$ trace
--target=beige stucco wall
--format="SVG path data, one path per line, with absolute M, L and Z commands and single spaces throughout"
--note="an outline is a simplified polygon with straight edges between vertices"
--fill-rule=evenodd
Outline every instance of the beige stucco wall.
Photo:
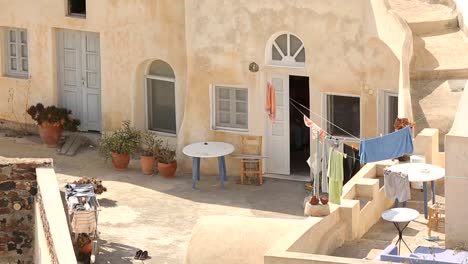
M 156 0 L 114 1 L 113 0 L 87 1 L 87 14 L 86 19 L 66 17 L 65 12 L 66 8 L 64 0 L 54 0 L 32 1 L 20 0 L 16 1 L 0 0 L 0 27 L 15 27 L 28 29 L 29 69 L 29 80 L 5 77 L 3 68 L 0 81 L 0 118 L 18 121 L 11 113 L 12 104 L 8 102 L 7 94 L 10 89 L 15 92 L 14 110 L 17 116 L 22 116 L 25 110 L 25 90 L 30 88 L 29 104 L 40 102 L 47 104 L 58 104 L 55 29 L 70 29 L 100 33 L 101 57 L 101 72 L 103 129 L 108 130 L 119 126 L 122 120 L 131 119 L 137 127 L 144 128 L 144 75 L 150 60 L 159 59 L 164 60 L 172 66 L 177 78 L 178 120 L 182 120 L 186 69 L 184 22 L 184 0 Z M 4 61 L 4 53 L 2 52 L 0 59 Z M 4 46 L 3 37 L 0 43 Z
M 398 59 L 399 63 L 398 89 L 399 101 L 398 113 L 399 117 L 413 118 L 411 103 L 410 86 L 410 74 L 409 70 L 413 49 L 413 39 L 411 30 L 406 22 L 397 14 L 389 8 L 388 0 L 369 0 L 366 11 L 366 31 L 370 34 L 376 36 L 388 45 L 394 55 Z
M 103 130 L 110 130 L 119 126 L 122 120 L 129 119 L 140 129 L 145 128 L 144 76 L 152 60 L 160 59 L 170 63 L 176 75 L 176 95 L 178 136 L 169 139 L 178 146 L 178 159 L 182 172 L 190 172 L 191 162 L 181 152 L 182 147 L 192 142 L 214 140 L 223 141 L 239 145 L 239 134 L 211 131 L 209 84 L 223 84 L 249 88 L 249 134 L 265 136 L 264 96 L 266 83 L 271 74 L 300 75 L 309 77 L 311 110 L 322 114 L 322 97 L 324 93 L 361 96 L 362 137 L 368 138 L 378 135 L 378 97 L 380 90 L 397 91 L 401 84 L 401 52 L 395 48 L 400 46 L 390 41 L 400 33 L 396 29 L 387 37 L 377 25 L 386 22 L 373 16 L 374 7 L 370 4 L 383 0 L 321 1 L 290 1 L 272 0 L 267 3 L 255 1 L 233 1 L 227 2 L 212 0 L 184 1 L 180 0 L 88 1 L 86 19 L 65 17 L 65 0 L 47 0 L 34 2 L 1 0 L 0 27 L 13 27 L 26 28 L 28 32 L 30 80 L 0 77 L 0 94 L 14 93 L 13 102 L 9 102 L 8 97 L 0 97 L 0 118 L 22 122 L 26 105 L 36 103 L 57 104 L 58 98 L 55 31 L 62 28 L 100 33 L 101 46 L 102 102 Z M 299 69 L 266 66 L 266 48 L 272 37 L 281 32 L 291 32 L 303 41 L 306 52 L 306 67 Z M 203 160 L 202 165 L 202 174 L 217 174 L 216 160 Z M 228 175 L 238 175 L 239 161 L 228 158 Z M 256 73 L 248 72 L 248 66 L 251 61 L 260 64 L 260 71 Z M 319 125 L 322 121 L 316 116 L 311 117 Z
M 273 0 L 266 3 L 257 1 L 232 1 L 228 3 L 214 0 L 186 1 L 187 75 L 187 104 L 178 147 L 197 141 L 219 140 L 239 145 L 239 134 L 211 130 L 209 85 L 214 84 L 234 85 L 248 88 L 250 99 L 249 134 L 265 136 L 264 92 L 269 75 L 274 73 L 309 76 L 311 110 L 321 114 L 322 93 L 348 94 L 361 96 L 362 111 L 362 137 L 371 137 L 377 135 L 377 96 L 379 88 L 398 92 L 399 61 L 387 45 L 378 39 L 376 34 L 366 34 L 366 7 L 369 2 L 364 0 L 340 1 L 289 1 Z M 279 32 L 291 32 L 303 41 L 306 52 L 306 67 L 302 69 L 290 69 L 265 65 L 267 60 L 265 50 L 270 39 Z M 208 174 L 217 174 L 216 160 L 203 160 L 202 171 Z M 238 174 L 238 160 L 228 159 L 228 174 Z M 260 64 L 260 71 L 256 73 L 249 72 L 248 66 L 251 61 Z M 191 164 L 187 158 L 181 161 L 183 170 L 189 172 Z M 313 120 L 320 124 L 322 120 L 312 115 Z
M 445 160 L 446 166 L 445 189 L 446 223 L 445 221 L 446 241 L 448 247 L 468 248 L 468 208 L 465 204 L 467 200 L 468 178 L 468 156 L 466 150 L 468 146 L 468 123 L 465 121 L 468 113 L 468 89 L 465 87 L 451 131 L 446 136 L 446 151 Z

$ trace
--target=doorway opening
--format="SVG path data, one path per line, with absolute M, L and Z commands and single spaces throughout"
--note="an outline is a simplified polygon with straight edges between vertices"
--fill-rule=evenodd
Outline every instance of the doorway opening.
M 306 162 L 310 155 L 310 129 L 304 125 L 303 113 L 308 114 L 305 109 L 300 109 L 301 113 L 294 107 L 290 107 L 290 162 L 290 169 L 291 175 L 309 177 L 310 175 L 310 168 Z M 289 76 L 289 92 L 290 98 L 300 103 L 310 109 L 309 79 L 308 77 L 298 76 Z

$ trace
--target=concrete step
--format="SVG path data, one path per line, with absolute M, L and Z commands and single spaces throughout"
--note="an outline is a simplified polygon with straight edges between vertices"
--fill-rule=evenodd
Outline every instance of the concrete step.
M 448 30 L 436 35 L 426 35 L 414 36 L 414 42 L 413 55 L 411 67 L 411 78 L 416 80 L 423 79 L 435 79 L 439 80 L 456 79 L 461 79 L 468 78 L 468 42 L 466 37 L 462 31 L 458 30 Z
M 418 134 L 425 128 L 435 128 L 439 129 L 439 135 L 440 149 L 444 150 L 444 144 L 445 136 L 451 129 L 461 96 L 464 88 L 468 82 L 468 77 L 467 79 L 451 80 L 412 80 L 411 85 L 411 95 L 414 119 L 416 122 L 416 129 L 415 133 Z

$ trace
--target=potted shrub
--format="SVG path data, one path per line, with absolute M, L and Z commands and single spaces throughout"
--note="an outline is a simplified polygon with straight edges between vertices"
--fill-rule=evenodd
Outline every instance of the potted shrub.
M 131 126 L 129 121 L 124 121 L 121 128 L 111 133 L 105 133 L 101 140 L 99 149 L 102 154 L 107 158 L 111 157 L 113 166 L 117 170 L 122 171 L 127 169 L 130 159 L 130 155 L 131 155 L 138 151 L 140 144 L 140 140 L 141 136 L 140 132 Z
M 30 106 L 27 111 L 33 120 L 37 122 L 39 134 L 43 142 L 49 147 L 56 147 L 61 137 L 62 133 L 64 129 L 72 131 L 76 131 L 80 124 L 79 120 L 72 117 L 72 112 L 64 108 L 59 108 L 55 106 L 50 106 L 44 107 L 44 105 L 40 103 L 36 105 Z
M 154 173 L 155 159 L 155 152 L 163 142 L 155 135 L 148 131 L 144 131 L 141 136 L 141 150 L 140 161 L 141 165 L 142 173 L 146 175 L 151 175 Z
M 156 158 L 158 162 L 158 170 L 161 175 L 168 178 L 174 177 L 177 167 L 177 163 L 175 159 L 176 152 L 174 148 L 172 148 L 167 141 L 165 145 L 159 145 L 156 151 Z

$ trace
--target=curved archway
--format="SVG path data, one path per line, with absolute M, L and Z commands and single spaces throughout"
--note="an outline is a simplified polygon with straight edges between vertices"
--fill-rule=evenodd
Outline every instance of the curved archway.
M 282 32 L 276 34 L 272 37 L 268 43 L 267 48 L 267 64 L 278 66 L 295 67 L 305 67 L 306 57 L 305 48 L 303 43 L 301 39 L 295 35 L 291 33 L 287 32 Z
M 170 134 L 176 134 L 176 94 L 175 87 L 176 80 L 174 72 L 171 66 L 167 63 L 161 60 L 154 60 L 149 65 L 147 69 L 145 94 L 146 108 L 146 123 L 147 129 L 154 131 Z

